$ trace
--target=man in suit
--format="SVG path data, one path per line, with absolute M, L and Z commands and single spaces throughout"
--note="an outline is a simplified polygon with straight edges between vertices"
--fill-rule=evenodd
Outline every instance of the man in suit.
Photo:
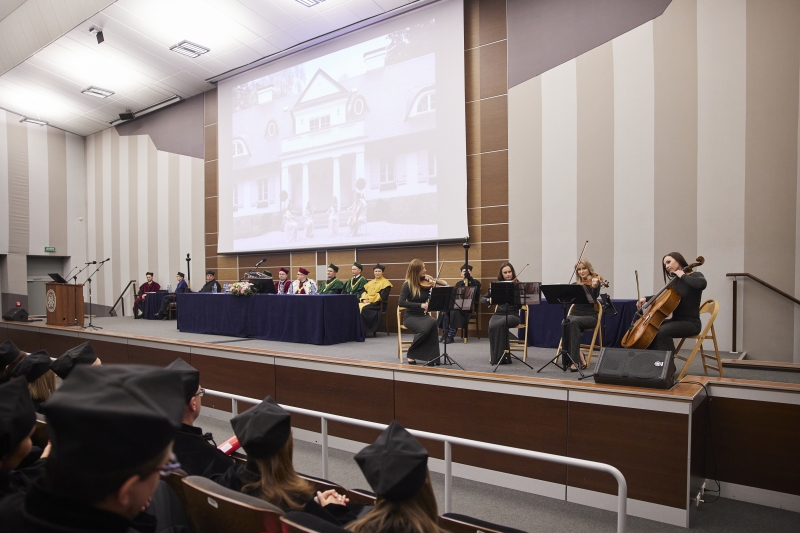
M 160 286 L 157 282 L 153 281 L 153 272 L 147 272 L 146 275 L 147 282 L 141 285 L 136 300 L 135 300 L 133 309 L 134 319 L 139 319 L 143 317 L 145 299 L 148 292 L 154 292 L 160 290 Z
M 185 280 L 183 272 L 177 272 L 176 277 L 177 283 L 174 294 L 168 294 L 163 300 L 159 312 L 154 316 L 158 319 L 166 320 L 168 316 L 169 305 L 177 300 L 176 295 L 185 292 L 190 292 L 188 285 Z

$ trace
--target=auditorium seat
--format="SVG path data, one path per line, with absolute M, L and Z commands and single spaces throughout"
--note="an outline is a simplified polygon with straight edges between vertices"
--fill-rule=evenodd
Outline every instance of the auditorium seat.
M 332 489 L 336 490 L 338 493 L 348 497 L 351 503 L 355 503 L 369 505 L 373 505 L 375 500 L 375 495 L 364 490 L 365 494 L 360 491 L 356 491 L 344 488 L 344 487 L 328 480 L 305 474 L 298 473 L 299 476 L 312 484 L 315 491 L 323 492 Z
M 347 533 L 346 529 L 333 524 L 311 514 L 300 512 L 290 512 L 280 518 L 283 523 L 283 533 Z
M 521 530 L 496 524 L 489 522 L 477 519 L 464 515 L 453 513 L 446 513 L 439 518 L 439 525 L 444 529 L 452 533 L 527 533 Z
M 183 480 L 187 503 L 186 509 L 196 533 L 215 533 L 229 531 L 240 533 L 278 533 L 282 530 L 280 518 L 285 513 L 279 508 L 258 498 L 250 496 L 225 488 L 206 478 L 199 476 L 189 476 Z
M 186 477 L 186 472 L 179 469 L 168 473 L 161 475 L 161 480 L 165 482 L 173 491 L 181 502 L 184 508 L 188 510 L 188 504 L 185 492 L 185 487 L 183 481 Z

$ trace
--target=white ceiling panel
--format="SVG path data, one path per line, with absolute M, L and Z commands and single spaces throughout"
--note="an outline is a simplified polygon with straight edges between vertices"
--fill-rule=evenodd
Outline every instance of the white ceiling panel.
M 292 16 L 269 0 L 239 0 L 241 3 L 255 12 L 263 18 L 280 28 L 293 24 L 299 20 Z M 305 18 L 312 15 L 308 14 Z
M 25 3 L 25 0 L 2 0 L 0 3 L 0 20 L 5 18 L 9 15 L 21 5 Z
M 367 18 L 375 16 L 385 11 L 372 0 L 351 0 L 345 5 L 359 17 L 359 20 L 363 20 Z

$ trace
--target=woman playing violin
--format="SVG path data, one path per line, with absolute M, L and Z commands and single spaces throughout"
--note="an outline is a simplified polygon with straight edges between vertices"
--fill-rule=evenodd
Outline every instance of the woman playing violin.
M 563 341 L 565 350 L 572 356 L 573 360 L 578 360 L 574 355 L 579 354 L 581 368 L 586 369 L 586 361 L 580 350 L 580 343 L 581 333 L 586 330 L 595 328 L 598 320 L 598 313 L 593 304 L 574 304 L 566 321 L 566 337 Z M 588 286 L 591 295 L 596 301 L 599 296 L 602 285 L 608 287 L 608 282 L 596 273 L 591 263 L 587 258 L 583 257 L 576 265 L 575 270 L 577 277 L 576 284 Z M 578 368 L 572 363 L 570 370 L 577 373 Z M 563 365 L 570 364 L 569 360 L 564 356 Z
M 427 362 L 439 358 L 438 328 L 436 319 L 427 314 L 428 302 L 430 290 L 435 284 L 447 286 L 445 282 L 434 279 L 426 273 L 425 263 L 418 259 L 413 259 L 409 264 L 404 282 L 399 297 L 399 307 L 406 309 L 403 320 L 403 325 L 414 333 L 414 338 L 407 355 L 409 364 L 416 364 L 417 359 Z
M 508 329 L 520 325 L 519 311 L 521 306 L 512 304 L 498 304 L 494 314 L 490 320 L 488 329 L 490 344 L 490 363 L 495 366 L 500 360 L 500 364 L 511 364 L 511 358 L 503 355 L 508 347 Z M 501 266 L 496 279 L 501 282 L 517 282 L 515 270 L 511 263 L 505 262 Z M 489 290 L 481 299 L 482 303 L 491 305 L 491 286 Z
M 701 304 L 702 292 L 707 286 L 707 281 L 701 272 L 684 273 L 684 269 L 688 267 L 688 263 L 680 253 L 673 252 L 664 256 L 662 260 L 662 269 L 665 281 L 669 278 L 673 279 L 671 287 L 679 294 L 681 298 L 679 303 L 672 313 L 672 318 L 664 320 L 648 349 L 655 350 L 667 350 L 674 351 L 674 338 L 683 338 L 699 334 L 702 328 L 699 313 L 699 309 Z M 649 297 L 639 299 L 637 306 L 640 310 Z

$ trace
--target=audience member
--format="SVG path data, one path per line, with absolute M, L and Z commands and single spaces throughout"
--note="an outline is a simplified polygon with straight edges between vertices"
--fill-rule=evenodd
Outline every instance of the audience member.
M 21 490 L 20 486 L 13 477 L 12 473 L 26 457 L 32 448 L 31 436 L 36 422 L 36 417 L 30 396 L 23 380 L 13 380 L 0 386 L 0 499 L 4 498 Z
M 183 386 L 183 397 L 185 404 L 183 410 L 181 429 L 176 433 L 173 451 L 183 470 L 189 475 L 197 475 L 208 477 L 217 474 L 224 474 L 235 462 L 217 448 L 211 433 L 203 433 L 202 429 L 193 425 L 201 411 L 201 401 L 204 391 L 200 386 L 200 372 L 180 358 L 165 368 L 180 372 Z
M 95 353 L 90 341 L 87 341 L 67 351 L 50 364 L 50 368 L 57 376 L 63 380 L 67 378 L 68 376 L 77 365 L 81 364 L 98 366 L 102 364 L 100 360 Z
M 16 366 L 27 354 L 23 352 L 10 340 L 7 340 L 0 344 L 0 383 L 4 383 L 12 378 L 11 373 Z
M 55 375 L 50 369 L 52 360 L 46 350 L 41 350 L 30 354 L 22 359 L 12 370 L 11 375 L 15 378 L 24 377 L 27 382 L 30 394 L 37 412 L 41 412 L 42 405 L 49 399 L 56 388 Z

